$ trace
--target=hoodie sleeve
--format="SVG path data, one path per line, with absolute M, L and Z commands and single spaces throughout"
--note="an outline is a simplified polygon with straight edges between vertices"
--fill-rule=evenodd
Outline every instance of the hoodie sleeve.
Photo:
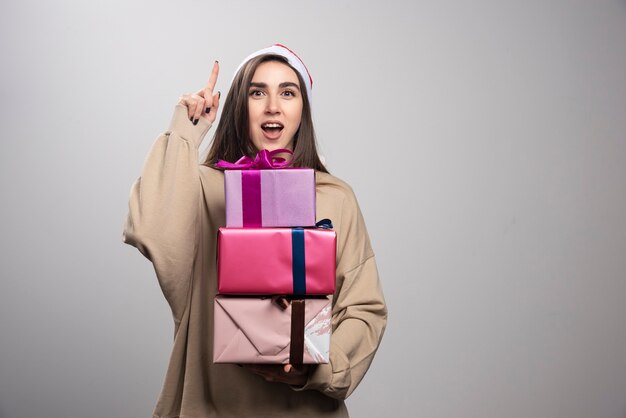
M 363 218 L 353 193 L 350 189 L 343 203 L 341 221 L 337 228 L 338 242 L 337 290 L 334 295 L 332 317 L 333 332 L 331 338 L 330 363 L 317 365 L 310 376 L 306 385 L 295 390 L 314 389 L 336 399 L 345 399 L 352 393 L 367 372 L 381 341 L 387 323 L 387 310 L 373 253 Z
M 123 241 L 135 247 L 153 263 L 159 283 L 164 295 L 172 310 L 175 323 L 178 324 L 185 308 L 198 239 L 198 217 L 200 213 L 202 193 L 198 160 L 198 147 L 211 125 L 205 118 L 201 118 L 196 126 L 187 117 L 187 107 L 177 104 L 169 129 L 158 137 L 146 159 L 141 176 L 132 186 L 129 203 L 129 212 L 123 233 Z

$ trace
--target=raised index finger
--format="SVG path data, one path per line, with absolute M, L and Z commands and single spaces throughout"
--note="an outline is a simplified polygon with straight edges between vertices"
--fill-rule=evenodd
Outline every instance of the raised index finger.
M 206 86 L 206 90 L 210 90 L 212 92 L 216 84 L 219 72 L 219 62 L 216 60 L 214 63 L 211 74 L 210 75 Z

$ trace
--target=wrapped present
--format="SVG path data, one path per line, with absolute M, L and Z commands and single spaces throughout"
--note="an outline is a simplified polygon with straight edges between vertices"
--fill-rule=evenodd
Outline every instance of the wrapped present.
M 314 169 L 282 169 L 280 170 L 231 170 L 225 171 L 225 193 L 226 227 L 270 227 L 311 226 L 315 224 L 315 180 Z
M 286 168 L 288 162 L 274 155 L 292 152 L 283 148 L 272 151 L 261 150 L 253 161 L 250 157 L 243 157 L 235 163 L 230 163 L 223 161 L 218 162 L 217 167 L 227 169 L 224 173 L 225 191 L 226 227 L 268 227 L 313 226 L 315 222 L 315 173 L 313 169 L 303 168 Z
M 218 232 L 218 258 L 217 269 L 218 293 L 225 294 L 255 295 L 274 294 L 305 295 L 326 295 L 334 293 L 336 276 L 336 234 L 334 230 L 315 228 L 220 228 Z
M 329 296 L 290 300 L 282 306 L 272 297 L 242 297 L 218 295 L 214 301 L 214 328 L 213 361 L 217 363 L 242 363 L 305 364 L 328 363 L 331 331 L 331 302 Z

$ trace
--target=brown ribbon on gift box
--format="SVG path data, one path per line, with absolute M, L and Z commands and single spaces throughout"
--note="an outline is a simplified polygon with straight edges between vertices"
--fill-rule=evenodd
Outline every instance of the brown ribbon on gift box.
M 272 301 L 282 309 L 285 310 L 291 303 L 291 327 L 290 356 L 289 363 L 297 368 L 303 365 L 304 339 L 305 313 L 305 300 L 300 298 L 294 299 L 290 299 L 285 296 L 279 295 L 281 296 L 273 296 Z

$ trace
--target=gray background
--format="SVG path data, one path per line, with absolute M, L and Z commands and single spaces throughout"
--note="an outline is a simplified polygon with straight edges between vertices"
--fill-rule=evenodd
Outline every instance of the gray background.
M 278 41 L 294 48 L 306 62 L 314 78 L 314 112 L 320 145 L 332 172 L 350 183 L 356 191 L 374 244 L 390 312 L 389 328 L 371 370 L 348 403 L 354 417 L 626 417 L 626 61 L 626 2 L 615 0 L 383 2 L 331 1 L 299 2 L 104 1 L 4 1 L 0 9 L 2 151 L 1 155 L 0 416 L 14 418 L 149 417 L 160 389 L 171 348 L 173 323 L 150 264 L 135 250 L 121 243 L 121 229 L 126 214 L 128 192 L 155 137 L 167 127 L 177 96 L 203 86 L 214 58 L 223 64 L 218 88 L 226 92 L 235 66 L 250 52 Z

